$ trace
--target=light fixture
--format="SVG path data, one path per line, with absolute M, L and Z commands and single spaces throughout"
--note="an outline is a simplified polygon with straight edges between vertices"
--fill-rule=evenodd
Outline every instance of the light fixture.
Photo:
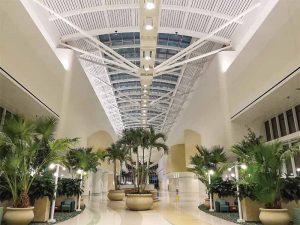
M 231 177 L 235 177 L 235 174 L 233 173 L 231 173 Z
M 147 100 L 143 100 L 144 103 L 147 103 Z
M 58 177 L 58 173 L 56 171 L 54 174 L 55 177 Z
M 147 90 L 146 89 L 142 92 L 147 93 Z
M 145 7 L 147 10 L 151 10 L 155 8 L 155 5 L 154 0 L 145 0 Z
M 149 31 L 153 29 L 154 28 L 153 23 L 153 19 L 150 17 L 146 18 L 145 21 L 144 26 L 145 24 L 145 29 Z
M 77 170 L 77 174 L 82 174 L 83 170 L 79 169 Z
M 146 113 L 148 111 L 144 110 L 143 109 L 143 113 Z
M 144 69 L 145 71 L 149 71 L 150 69 L 149 65 L 144 65 Z M 144 86 L 145 86 L 145 85 L 144 84 Z
M 142 85 L 146 88 L 147 86 L 147 84 Z
M 144 51 L 144 56 L 145 60 L 149 61 L 150 59 L 151 61 L 151 51 Z
M 212 174 L 213 176 L 214 172 L 213 170 L 209 170 L 208 172 L 211 176 Z
M 143 104 L 143 107 L 147 107 L 147 105 L 145 104 Z
M 55 164 L 51 163 L 49 166 L 49 170 L 50 168 L 51 170 L 55 168 Z
M 247 165 L 245 164 L 243 164 L 242 163 L 241 168 L 245 170 L 246 168 L 247 170 Z

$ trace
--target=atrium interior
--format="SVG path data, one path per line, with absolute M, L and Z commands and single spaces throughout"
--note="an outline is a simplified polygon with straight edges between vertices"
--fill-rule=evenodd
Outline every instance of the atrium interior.
M 58 224 L 63 225 L 232 225 L 236 224 L 251 225 L 300 225 L 300 125 L 300 0 L 0 0 L 0 225 Z

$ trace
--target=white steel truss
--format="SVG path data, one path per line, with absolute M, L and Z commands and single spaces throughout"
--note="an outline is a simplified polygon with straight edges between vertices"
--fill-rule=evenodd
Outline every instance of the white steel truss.
M 116 132 L 121 133 L 122 129 L 142 126 L 140 118 L 146 118 L 149 125 L 166 133 L 171 129 L 184 105 L 188 96 L 192 91 L 193 86 L 200 75 L 204 73 L 214 55 L 221 51 L 232 49 L 231 42 L 232 36 L 239 25 L 243 23 L 244 17 L 259 6 L 259 3 L 253 4 L 254 0 L 233 1 L 215 0 L 204 1 L 194 0 L 155 0 L 159 4 L 157 13 L 149 13 L 145 18 L 140 15 L 145 15 L 143 1 L 135 0 L 71 0 L 29 0 L 35 2 L 49 13 L 49 21 L 55 25 L 60 35 L 60 47 L 68 48 L 77 52 L 81 63 L 106 113 Z M 151 81 L 140 78 L 146 62 L 143 57 L 144 51 L 150 49 L 154 54 L 153 60 L 151 67 L 152 76 Z M 154 16 L 155 33 L 151 33 L 152 45 L 144 39 L 147 32 L 142 32 L 144 21 L 149 16 Z M 147 109 L 143 106 L 147 103 Z

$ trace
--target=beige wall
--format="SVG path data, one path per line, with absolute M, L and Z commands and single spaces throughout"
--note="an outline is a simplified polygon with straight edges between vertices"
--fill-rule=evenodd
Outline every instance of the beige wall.
M 184 172 L 186 171 L 185 156 L 185 145 L 183 144 L 179 144 L 177 145 L 172 145 L 170 149 L 167 158 L 167 173 L 176 172 Z
M 197 153 L 196 145 L 201 145 L 201 136 L 196 132 L 188 129 L 184 131 L 185 149 L 185 164 L 187 168 L 190 164 L 190 158 L 195 155 L 196 151 Z

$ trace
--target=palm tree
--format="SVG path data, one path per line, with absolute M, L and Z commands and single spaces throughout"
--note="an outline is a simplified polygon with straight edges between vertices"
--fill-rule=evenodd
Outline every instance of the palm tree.
M 100 164 L 100 161 L 101 157 L 99 157 L 99 153 L 97 152 L 91 152 L 94 150 L 91 148 L 85 148 L 81 147 L 81 148 L 72 149 L 67 153 L 66 158 L 65 164 L 70 170 L 71 168 L 73 172 L 79 169 L 80 169 L 86 172 L 90 171 L 95 172 L 97 172 L 97 168 Z
M 54 139 L 54 133 L 57 124 L 56 119 L 50 118 L 46 118 L 34 120 L 29 119 L 18 116 L 14 116 L 6 121 L 0 134 L 0 174 L 4 181 L 5 182 L 0 184 L 9 191 L 11 192 L 13 200 L 13 206 L 19 208 L 26 208 L 30 206 L 30 203 L 28 194 L 32 184 L 36 177 L 49 163 L 61 161 L 63 152 L 69 149 L 78 139 Z
M 143 192 L 146 186 L 145 182 L 145 178 L 148 176 L 152 154 L 152 150 L 155 148 L 159 150 L 163 149 L 166 154 L 168 148 L 163 142 L 166 140 L 165 135 L 161 133 L 155 133 L 155 131 L 151 126 L 149 130 L 141 128 L 127 130 L 123 132 L 123 137 L 121 141 L 122 143 L 126 143 L 132 150 L 132 153 L 136 153 L 136 158 L 137 166 L 136 170 L 137 174 L 137 187 L 139 192 Z M 149 158 L 145 160 L 145 151 L 149 150 Z M 139 149 L 143 150 L 142 151 L 141 162 L 140 161 Z M 147 163 L 147 165 L 144 164 Z
M 191 157 L 191 164 L 195 167 L 190 169 L 189 170 L 195 173 L 198 177 L 201 182 L 205 184 L 206 187 L 208 187 L 208 171 L 211 170 L 218 172 L 220 169 L 219 165 L 226 162 L 227 160 L 223 147 L 218 146 L 214 146 L 210 149 L 205 148 L 207 147 L 196 145 L 197 152 L 195 155 Z
M 157 149 L 158 151 L 163 150 L 165 155 L 166 154 L 168 153 L 168 147 L 164 142 L 166 141 L 166 137 L 165 134 L 161 133 L 156 133 L 153 127 L 150 127 L 149 131 L 147 131 L 147 135 L 148 141 L 147 147 L 149 148 L 149 156 L 147 166 L 147 171 L 146 176 L 150 175 L 149 174 L 149 170 L 151 161 L 152 151 L 153 149 Z
M 124 147 L 118 142 L 117 143 L 113 143 L 110 147 L 106 149 L 106 153 L 105 158 L 107 158 L 108 162 L 113 162 L 114 183 L 115 189 L 116 190 L 118 190 L 117 179 L 117 161 L 119 160 L 120 163 L 127 159 L 126 158 L 128 153 Z
M 127 129 L 123 130 L 123 132 L 122 137 L 119 142 L 119 143 L 123 145 L 127 148 L 128 152 L 129 155 L 128 160 L 131 164 L 132 168 L 132 180 L 135 187 L 136 187 L 135 178 L 135 169 L 133 165 L 134 164 L 133 159 L 133 153 L 135 150 L 133 149 L 137 148 L 136 131 L 135 129 Z

